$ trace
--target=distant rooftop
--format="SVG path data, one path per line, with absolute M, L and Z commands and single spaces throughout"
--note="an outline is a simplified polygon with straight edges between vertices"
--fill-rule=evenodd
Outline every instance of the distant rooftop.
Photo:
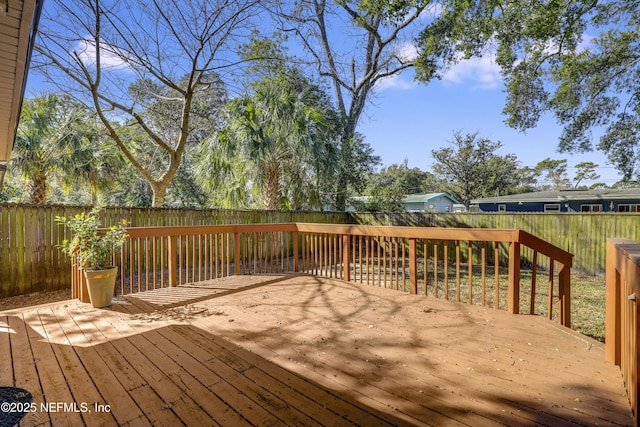
M 441 193 L 436 193 L 414 194 L 407 195 L 401 200 L 405 203 L 415 203 L 428 202 L 439 197 L 445 197 L 449 199 L 456 204 L 460 204 L 460 202 L 453 197 L 447 193 Z
M 627 188 L 623 189 L 582 190 L 566 189 L 568 190 L 544 191 L 516 194 L 494 197 L 475 199 L 471 200 L 471 204 L 490 203 L 527 202 L 571 201 L 569 200 L 608 200 L 631 199 L 640 199 L 640 188 Z

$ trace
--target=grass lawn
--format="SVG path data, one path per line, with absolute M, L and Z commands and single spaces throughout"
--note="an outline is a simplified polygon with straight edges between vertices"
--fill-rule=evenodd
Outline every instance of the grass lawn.
M 571 279 L 572 303 L 571 301 L 572 328 L 599 341 L 604 342 L 605 332 L 605 278 L 597 276 L 588 276 L 576 274 L 572 274 Z

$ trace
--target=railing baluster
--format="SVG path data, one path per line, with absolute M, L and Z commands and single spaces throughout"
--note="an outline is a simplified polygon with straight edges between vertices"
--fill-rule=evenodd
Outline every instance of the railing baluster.
M 231 233 L 227 233 L 226 236 L 226 261 L 227 259 L 226 267 L 227 277 L 232 275 L 231 274 Z
M 511 242 L 509 248 L 509 269 L 508 274 L 509 280 L 508 303 L 508 311 L 513 314 L 519 314 L 520 282 L 520 242 Z
M 495 242 L 494 253 L 494 265 L 495 287 L 495 304 L 494 308 L 499 309 L 500 297 L 500 290 L 499 267 L 499 242 Z
M 417 246 L 415 238 L 409 238 L 409 276 L 410 294 L 417 294 Z
M 443 244 L 443 248 L 444 278 L 444 289 L 445 299 L 449 301 L 449 294 L 448 271 L 448 257 L 449 253 L 448 248 L 448 240 L 444 240 Z
M 530 313 L 536 313 L 537 265 L 547 259 L 539 260 L 539 253 L 550 258 L 550 288 L 549 313 L 553 311 L 554 262 L 559 263 L 559 322 L 570 324 L 570 281 L 571 255 L 521 231 L 447 229 L 373 227 L 341 225 L 301 224 L 274 225 L 167 227 L 167 235 L 159 228 L 149 227 L 146 232 L 136 231 L 128 243 L 122 248 L 119 261 L 114 255 L 114 263 L 118 263 L 121 271 L 118 289 L 123 294 L 241 274 L 271 274 L 298 270 L 332 279 L 338 278 L 372 286 L 386 287 L 404 292 L 419 293 L 419 286 L 424 286 L 424 294 L 429 295 L 429 288 L 433 282 L 433 296 L 451 300 L 464 301 L 462 283 L 463 262 L 467 262 L 467 303 L 486 305 L 487 279 L 487 265 L 492 253 L 487 254 L 487 241 L 494 244 L 495 307 L 500 309 L 500 261 L 506 259 L 502 245 L 508 244 L 508 264 L 509 272 L 507 309 L 511 312 L 520 312 L 520 256 L 533 257 Z M 450 273 L 449 258 L 455 255 L 456 289 L 449 289 Z M 474 286 L 481 286 L 480 295 L 474 295 Z M 479 272 L 473 272 L 476 261 L 480 263 Z M 76 276 L 74 272 L 73 285 L 76 290 Z
M 406 286 L 406 269 L 407 271 L 406 264 L 406 243 L 404 237 L 401 241 L 401 258 L 402 262 L 401 275 L 401 282 L 402 292 L 406 292 L 407 291 Z
M 558 283 L 559 293 L 559 322 L 564 326 L 571 327 L 571 311 L 570 309 L 571 305 L 570 282 L 570 268 L 564 264 L 560 263 Z
M 120 253 L 120 292 L 123 296 L 125 293 L 125 281 L 126 271 L 125 258 L 126 260 L 125 253 L 125 246 L 124 244 L 121 248 Z M 80 286 L 80 281 L 76 282 L 76 287 Z M 76 290 L 79 291 L 79 289 Z
M 168 236 L 168 281 L 170 287 L 175 287 L 177 284 L 177 256 L 178 256 L 176 236 Z
M 366 236 L 365 239 L 365 258 L 366 280 L 366 284 L 369 285 L 370 283 L 370 236 Z
M 203 266 L 202 257 L 203 248 L 202 243 L 202 235 L 198 235 L 198 281 L 202 281 L 202 270 Z
M 555 264 L 554 260 L 550 260 L 549 271 L 549 278 L 548 301 L 548 319 L 552 320 L 553 312 L 553 300 L 554 278 L 554 264 Z
M 481 281 L 482 291 L 481 289 L 482 294 L 481 299 L 482 305 L 484 308 L 486 301 L 486 242 L 482 240 L 481 245 Z
M 460 302 L 461 298 L 461 277 L 460 271 L 461 269 L 460 242 L 461 241 L 457 240 L 455 242 L 456 270 L 456 302 Z
M 351 253 L 351 236 L 347 234 L 342 234 L 342 251 L 343 275 L 342 279 L 348 282 L 351 280 L 351 271 L 350 267 L 351 261 L 350 257 Z
M 138 238 L 134 247 L 132 251 L 132 260 L 137 260 L 137 290 L 138 292 L 142 291 L 142 267 L 141 256 L 142 238 Z M 134 289 L 134 284 L 132 280 L 131 287 L 131 293 L 135 292 Z
M 537 266 L 537 262 L 538 252 L 534 250 L 532 258 L 532 268 L 531 291 L 531 297 L 530 310 L 530 314 L 535 314 L 536 296 L 536 286 Z
M 428 295 L 428 275 L 429 271 L 428 266 L 428 248 L 427 239 L 422 239 L 423 245 L 423 272 L 424 292 L 424 296 Z
M 438 298 L 438 294 L 439 294 L 438 290 L 439 284 L 438 270 L 439 270 L 438 260 L 438 256 L 439 240 L 434 240 L 434 262 L 433 260 L 434 266 L 434 294 L 435 298 Z
M 473 281 L 472 283 L 473 275 L 473 242 L 468 240 L 468 303 L 471 304 L 473 303 Z

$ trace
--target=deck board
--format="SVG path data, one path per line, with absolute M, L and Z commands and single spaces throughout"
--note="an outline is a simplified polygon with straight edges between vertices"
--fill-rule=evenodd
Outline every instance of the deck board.
M 604 361 L 604 345 L 538 316 L 515 316 L 500 311 L 306 275 L 234 276 L 177 288 L 152 291 L 118 298 L 110 309 L 98 310 L 78 301 L 0 312 L 0 383 L 29 389 L 36 402 L 84 403 L 110 405 L 110 412 L 37 411 L 26 416 L 20 425 L 306 425 L 475 425 L 631 425 L 633 420 L 618 369 Z

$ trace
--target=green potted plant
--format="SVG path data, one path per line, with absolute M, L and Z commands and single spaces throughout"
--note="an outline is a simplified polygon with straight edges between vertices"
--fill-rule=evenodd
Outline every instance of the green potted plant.
M 117 266 L 112 266 L 112 255 L 117 249 L 121 248 L 128 236 L 123 223 L 106 229 L 100 229 L 99 208 L 94 208 L 88 214 L 84 212 L 69 218 L 56 216 L 55 221 L 65 226 L 74 234 L 70 240 L 65 239 L 60 246 L 69 256 L 75 257 L 86 278 L 87 288 L 92 306 L 98 308 L 109 306 L 114 291 L 117 272 Z

